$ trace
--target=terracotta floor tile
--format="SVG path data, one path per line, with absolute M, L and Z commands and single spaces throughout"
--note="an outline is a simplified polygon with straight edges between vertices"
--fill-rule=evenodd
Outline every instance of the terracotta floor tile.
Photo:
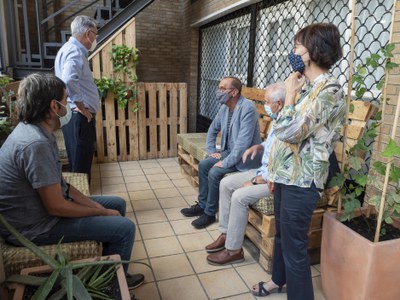
M 163 300 L 191 299 L 196 300 L 208 299 L 197 277 L 193 275 L 192 276 L 188 276 L 172 279 L 161 281 L 157 284 L 159 284 L 160 293 Z
M 150 183 L 144 182 L 135 182 L 131 183 L 127 183 L 126 186 L 128 192 L 139 191 L 152 189 L 151 188 L 149 184 Z
M 103 185 L 108 185 L 121 184 L 125 183 L 124 180 L 123 176 L 122 175 L 120 176 L 110 177 L 106 177 L 102 178 L 101 183 Z
M 117 169 L 119 170 L 113 170 L 101 171 L 101 178 L 114 177 L 118 176 L 122 176 L 122 174 L 121 170 Z
M 117 163 L 109 163 L 101 164 L 97 165 L 99 166 L 101 172 L 115 170 L 120 170 L 120 166 L 119 163 L 115 162 Z
M 158 198 L 161 205 L 163 209 L 174 208 L 180 208 L 185 207 L 187 203 L 186 202 L 181 196 L 177 196 L 179 197 L 165 198 Z
M 148 254 L 150 258 L 153 257 L 165 256 L 170 255 L 181 253 L 183 253 L 183 250 L 178 240 L 175 236 L 170 236 L 172 237 L 168 237 L 153 239 L 148 239 L 144 241 L 145 246 Z
M 253 300 L 256 298 L 249 292 L 241 294 L 235 296 L 229 297 L 224 298 L 224 300 Z
M 320 271 L 313 266 L 310 266 L 311 272 L 312 277 L 320 276 Z
M 174 179 L 172 180 L 173 184 L 177 187 L 191 187 L 191 184 L 184 178 L 180 179 Z
M 102 194 L 104 195 L 108 194 L 109 195 L 115 194 L 113 193 L 127 192 L 125 184 L 115 184 L 113 185 L 103 185 L 102 188 Z
M 209 297 L 213 299 L 230 296 L 249 291 L 247 287 L 239 276 L 234 269 L 226 269 L 204 274 L 200 274 L 199 278 L 205 289 Z
M 253 263 L 255 264 L 251 264 L 243 266 L 235 267 L 236 270 L 244 281 L 250 290 L 254 284 L 256 284 L 261 281 L 267 282 L 271 279 L 271 275 L 267 273 L 266 272 L 258 263 Z
M 176 207 L 172 208 L 164 208 L 164 212 L 166 213 L 168 220 L 172 221 L 173 220 L 180 220 L 185 219 L 187 218 L 183 216 L 180 211 L 181 209 L 181 207 Z M 161 203 L 161 200 L 160 201 Z
M 162 181 L 168 180 L 170 178 L 165 174 L 154 174 L 150 175 L 146 175 L 147 179 L 149 182 Z
M 158 166 L 159 167 L 149 168 L 143 168 L 144 173 L 147 175 L 152 175 L 165 174 L 164 169 Z
M 191 252 L 187 252 L 187 255 L 194 269 L 197 274 L 216 271 L 218 270 L 232 268 L 232 265 L 219 266 L 209 265 L 206 259 L 208 254 L 203 248 L 202 250 Z
M 142 170 L 140 169 L 126 169 L 122 170 L 123 177 L 124 176 L 144 176 L 144 174 Z
M 150 162 L 140 161 L 140 166 L 141 164 L 142 169 L 148 169 L 157 168 L 161 168 L 161 166 L 157 163 L 159 162 L 153 161 L 155 162 Z
M 171 179 L 185 179 L 185 178 L 180 172 L 180 171 L 176 173 L 167 173 L 168 177 Z
M 136 241 L 135 240 L 133 250 L 132 248 L 131 260 L 138 260 L 147 259 L 147 255 L 144 246 L 143 241 Z
M 184 218 L 186 219 L 182 220 L 171 221 L 171 224 L 174 230 L 177 235 L 192 233 L 204 232 L 206 230 L 204 229 L 197 229 L 192 226 L 191 223 L 196 218 Z
M 145 280 L 144 283 L 155 282 L 154 277 L 152 269 L 150 269 L 148 265 L 152 266 L 151 265 L 148 259 L 143 259 L 145 260 L 138 260 L 133 263 L 130 264 L 128 269 L 128 273 L 132 274 L 139 273 L 143 274 L 145 276 Z
M 188 187 L 182 187 L 178 188 L 179 192 L 184 196 L 196 196 L 197 198 L 198 193 L 197 189 L 194 188 L 190 186 Z
M 144 284 L 138 288 L 131 291 L 131 295 L 134 294 L 136 299 L 151 300 L 158 300 L 162 299 L 160 298 L 156 284 L 153 282 L 151 283 Z
M 320 272 L 320 264 L 317 264 L 312 266 L 316 269 L 317 269 L 318 272 Z
M 169 180 L 165 180 L 163 181 L 158 181 L 150 182 L 150 185 L 152 189 L 169 188 L 174 188 L 174 184 Z
M 162 168 L 163 167 L 164 169 L 168 169 L 170 167 L 179 167 L 179 163 L 175 161 L 158 161 L 158 162 Z
M 164 256 L 165 257 L 152 258 L 150 259 L 153 269 L 156 280 L 160 280 L 174 278 L 194 274 L 194 272 L 185 254 L 176 254 L 178 255 Z
M 197 200 L 198 202 L 198 193 L 194 194 L 196 195 L 183 195 L 184 199 L 185 199 L 189 206 L 194 205 Z
M 167 198 L 181 196 L 177 189 L 174 187 L 172 188 L 160 188 L 154 189 L 154 193 L 156 194 L 157 198 Z
M 174 232 L 173 232 L 172 228 L 168 222 L 162 222 L 160 223 L 156 223 L 140 224 L 139 227 L 142 234 L 142 237 L 144 240 L 149 239 L 163 237 L 170 236 L 174 236 Z
M 126 217 L 130 219 L 130 220 L 136 224 L 137 224 L 137 220 L 133 212 L 127 212 L 126 215 Z
M 133 207 L 136 212 L 141 211 L 148 210 L 152 210 L 161 209 L 161 207 L 158 201 L 156 200 L 139 200 L 135 201 L 132 201 L 132 203 Z
M 208 232 L 198 232 L 200 233 L 195 233 L 183 235 L 179 235 L 178 238 L 181 243 L 183 248 L 184 248 L 185 252 L 188 252 L 200 250 L 204 250 L 205 246 L 206 246 L 214 241 L 211 237 Z
M 176 166 L 168 166 L 170 167 L 166 168 L 166 172 L 169 173 L 176 173 L 180 172 L 180 166 L 178 165 Z
M 126 184 L 131 183 L 147 182 L 147 178 L 143 175 L 139 175 L 135 176 L 124 176 L 124 179 Z
M 140 169 L 140 165 L 138 161 L 128 161 L 124 162 L 119 162 L 120 168 L 125 170 L 130 169 L 138 168 L 139 167 Z
M 149 223 L 156 222 L 160 222 L 167 221 L 166 215 L 164 214 L 163 210 L 159 209 L 158 210 L 154 210 L 140 211 L 136 212 L 136 216 L 139 224 Z
M 140 200 L 155 199 L 157 198 L 152 190 L 145 190 L 143 191 L 139 191 L 129 192 L 130 197 L 132 201 Z

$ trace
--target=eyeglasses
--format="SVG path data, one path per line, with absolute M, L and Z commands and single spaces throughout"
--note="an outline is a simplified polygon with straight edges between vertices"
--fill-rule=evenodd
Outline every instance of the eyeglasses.
M 217 87 L 217 91 L 225 92 L 226 91 L 234 90 L 236 88 L 231 88 Z
M 97 39 L 98 36 L 98 32 L 94 31 L 90 29 L 87 31 L 94 33 Z

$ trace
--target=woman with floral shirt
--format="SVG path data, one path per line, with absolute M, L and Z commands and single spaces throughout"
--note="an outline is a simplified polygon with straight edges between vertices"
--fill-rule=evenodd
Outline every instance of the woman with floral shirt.
M 329 73 L 329 69 L 342 57 L 339 32 L 336 26 L 332 24 L 319 23 L 307 26 L 298 32 L 294 37 L 294 48 L 288 57 L 294 72 L 285 80 L 286 90 L 285 105 L 276 121 L 274 129 L 276 140 L 271 151 L 273 159 L 270 163 L 270 181 L 273 182 L 274 196 L 276 232 L 274 250 L 272 278 L 267 282 L 261 282 L 253 286 L 253 294 L 260 296 L 287 291 L 287 299 L 299 299 L 310 300 L 314 298 L 310 267 L 307 253 L 308 239 L 307 233 L 313 212 L 319 199 L 328 175 L 329 163 L 329 157 L 335 147 L 335 143 L 339 139 L 345 116 L 346 106 L 343 96 L 343 91 L 337 80 Z

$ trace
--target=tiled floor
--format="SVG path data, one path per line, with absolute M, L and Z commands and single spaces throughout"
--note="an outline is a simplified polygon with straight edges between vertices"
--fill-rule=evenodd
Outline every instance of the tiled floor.
M 190 224 L 193 219 L 183 217 L 180 212 L 181 208 L 192 205 L 197 198 L 197 192 L 181 174 L 176 158 L 101 164 L 93 165 L 92 177 L 91 194 L 110 194 L 119 195 L 127 201 L 127 216 L 137 224 L 136 235 L 132 259 L 152 265 L 152 270 L 144 265 L 136 263 L 130 266 L 130 271 L 144 273 L 146 277 L 145 284 L 134 290 L 135 296 L 141 300 L 151 300 L 155 299 L 172 300 L 231 299 L 258 299 L 250 293 L 252 285 L 261 280 L 267 281 L 270 277 L 245 248 L 245 262 L 237 264 L 220 267 L 209 265 L 206 261 L 206 254 L 204 247 L 219 236 L 217 223 L 203 230 L 194 229 Z M 311 266 L 316 300 L 324 299 L 321 288 L 319 266 Z M 286 294 L 274 294 L 267 299 L 286 299 Z

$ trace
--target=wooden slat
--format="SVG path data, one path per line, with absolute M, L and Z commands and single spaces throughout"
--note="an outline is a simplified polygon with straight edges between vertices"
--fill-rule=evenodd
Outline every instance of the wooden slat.
M 105 156 L 104 145 L 103 125 L 102 118 L 102 105 L 99 105 L 99 108 L 97 112 L 96 119 L 96 133 L 97 153 L 97 157 L 98 161 L 103 161 Z M 95 56 L 94 56 L 92 60 L 93 74 L 94 78 L 99 78 L 101 77 L 100 60 L 100 54 L 99 54 Z
M 187 85 L 184 83 L 179 83 L 179 103 L 180 107 L 179 114 L 179 133 L 186 133 L 187 131 L 187 100 L 184 99 L 187 99 Z
M 138 114 L 139 142 L 139 158 L 142 159 L 147 159 L 147 138 L 146 117 L 146 109 L 145 88 L 145 84 L 143 83 L 139 83 L 138 86 L 138 101 L 139 105 L 141 108 Z
M 158 156 L 156 157 L 159 157 L 164 158 L 168 156 L 168 140 L 167 107 L 167 93 L 166 84 L 164 83 L 159 83 L 157 84 L 157 88 L 159 95 L 159 118 L 161 125 L 159 126 L 160 140 L 159 139 L 160 147 L 160 152 Z
M 361 138 L 363 133 L 366 126 L 366 122 L 357 120 L 352 120 L 350 124 L 348 125 L 347 126 L 347 136 L 348 138 L 357 140 Z
M 157 116 L 157 87 L 155 83 L 145 83 L 146 90 L 148 91 L 148 104 L 149 112 L 148 110 L 149 128 L 150 151 L 148 153 L 148 158 L 156 158 L 157 156 L 157 124 L 156 120 Z
M 264 89 L 260 89 L 248 87 L 242 87 L 242 91 L 241 93 L 245 98 L 253 100 L 264 101 L 265 97 L 265 91 Z
M 349 119 L 351 119 L 363 121 L 367 121 L 370 116 L 371 112 L 371 109 L 373 109 L 373 105 L 370 103 L 365 101 L 355 100 L 357 101 L 352 101 L 353 106 L 354 104 L 354 109 L 352 113 L 349 114 Z
M 178 88 L 176 83 L 172 83 L 168 86 L 170 86 L 170 104 L 169 102 L 170 108 L 170 126 L 169 128 L 170 132 L 169 137 L 170 135 L 170 143 L 169 156 L 172 157 L 176 156 L 177 152 L 177 119 L 174 117 L 176 116 L 178 111 L 177 104 L 177 88 Z
M 128 118 L 127 123 L 129 134 L 129 153 L 128 160 L 132 161 L 133 160 L 139 160 L 139 147 L 138 116 L 139 112 L 134 112 L 133 109 L 134 102 L 130 101 L 128 105 Z M 136 101 L 140 101 L 137 98 Z

